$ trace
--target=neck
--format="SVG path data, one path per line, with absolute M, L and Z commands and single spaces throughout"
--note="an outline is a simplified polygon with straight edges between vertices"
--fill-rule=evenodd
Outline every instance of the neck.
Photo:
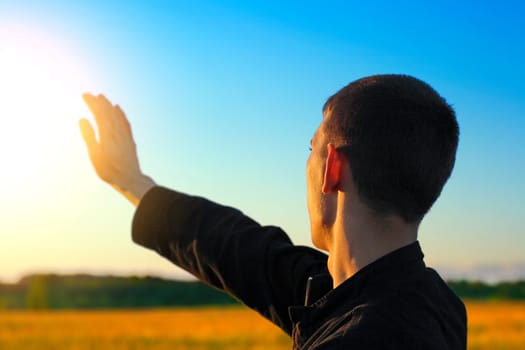
M 328 245 L 329 256 L 328 263 L 328 268 L 333 280 L 334 289 L 364 267 L 387 254 L 412 243 L 417 240 L 418 223 L 406 223 L 401 217 L 394 215 L 380 217 L 372 212 L 359 201 L 351 203 L 341 198 L 343 205 L 338 206 L 338 213 L 330 234 L 331 239 Z

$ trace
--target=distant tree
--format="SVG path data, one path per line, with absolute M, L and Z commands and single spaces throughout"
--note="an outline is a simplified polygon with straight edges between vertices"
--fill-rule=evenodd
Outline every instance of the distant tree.
M 49 308 L 49 304 L 48 285 L 46 276 L 40 275 L 35 275 L 31 280 L 27 289 L 26 296 L 26 309 L 38 310 L 47 309 Z

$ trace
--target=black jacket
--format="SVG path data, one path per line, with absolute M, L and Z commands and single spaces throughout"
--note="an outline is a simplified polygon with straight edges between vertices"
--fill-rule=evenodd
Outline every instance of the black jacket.
M 288 236 L 278 227 L 262 226 L 235 209 L 217 204 L 202 198 L 190 196 L 156 186 L 145 194 L 134 216 L 132 231 L 133 241 L 151 249 L 188 271 L 201 280 L 229 293 L 260 313 L 293 337 L 295 349 L 466 349 L 466 314 L 464 304 L 448 287 L 435 271 L 425 266 L 421 249 L 417 242 L 393 252 L 370 264 L 334 289 L 326 266 L 327 256 L 312 248 L 293 245 Z

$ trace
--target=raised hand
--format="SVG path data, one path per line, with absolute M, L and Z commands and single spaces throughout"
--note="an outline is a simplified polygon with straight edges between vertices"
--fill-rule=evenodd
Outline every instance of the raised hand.
M 154 181 L 142 173 L 140 168 L 135 144 L 132 134 L 130 125 L 122 109 L 117 105 L 112 105 L 106 97 L 102 95 L 94 96 L 90 94 L 84 94 L 83 98 L 93 114 L 98 128 L 98 140 L 96 139 L 94 130 L 88 119 L 81 119 L 79 124 L 83 138 L 87 146 L 89 155 L 96 172 L 100 178 L 111 185 L 136 206 L 146 191 L 155 185 Z

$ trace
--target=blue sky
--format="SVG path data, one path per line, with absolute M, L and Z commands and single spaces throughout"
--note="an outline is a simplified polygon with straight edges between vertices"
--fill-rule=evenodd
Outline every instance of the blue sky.
M 471 2 L 301 1 L 156 1 L 146 2 L 62 1 L 0 1 L 0 40 L 1 47 L 25 48 L 31 52 L 22 62 L 49 70 L 48 79 L 61 82 L 57 94 L 26 77 L 23 99 L 30 106 L 41 100 L 41 115 L 3 108 L 0 96 L 0 118 L 13 139 L 0 144 L 11 155 L 36 143 L 35 150 L 3 161 L 10 174 L 0 178 L 4 199 L 1 204 L 0 229 L 5 248 L 0 257 L 0 281 L 33 271 L 140 273 L 176 275 L 180 272 L 152 253 L 131 244 L 129 233 L 133 208 L 94 176 L 75 123 L 87 113 L 79 96 L 83 91 L 102 92 L 124 108 L 132 124 L 144 172 L 164 185 L 236 206 L 262 223 L 283 226 L 298 244 L 310 244 L 305 191 L 304 171 L 310 138 L 321 119 L 321 107 L 327 98 L 349 82 L 363 76 L 380 73 L 406 73 L 430 82 L 456 109 L 461 132 L 456 168 L 442 195 L 421 227 L 420 238 L 429 264 L 456 268 L 487 263 L 512 264 L 524 261 L 525 233 L 523 227 L 525 187 L 525 87 L 524 5 L 520 2 L 488 3 Z M 23 137 L 30 125 L 39 125 L 49 136 Z M 0 78 L 6 104 L 15 97 L 9 84 Z M 4 62 L 4 75 L 16 69 L 16 59 Z M 36 164 L 28 171 L 19 164 Z

